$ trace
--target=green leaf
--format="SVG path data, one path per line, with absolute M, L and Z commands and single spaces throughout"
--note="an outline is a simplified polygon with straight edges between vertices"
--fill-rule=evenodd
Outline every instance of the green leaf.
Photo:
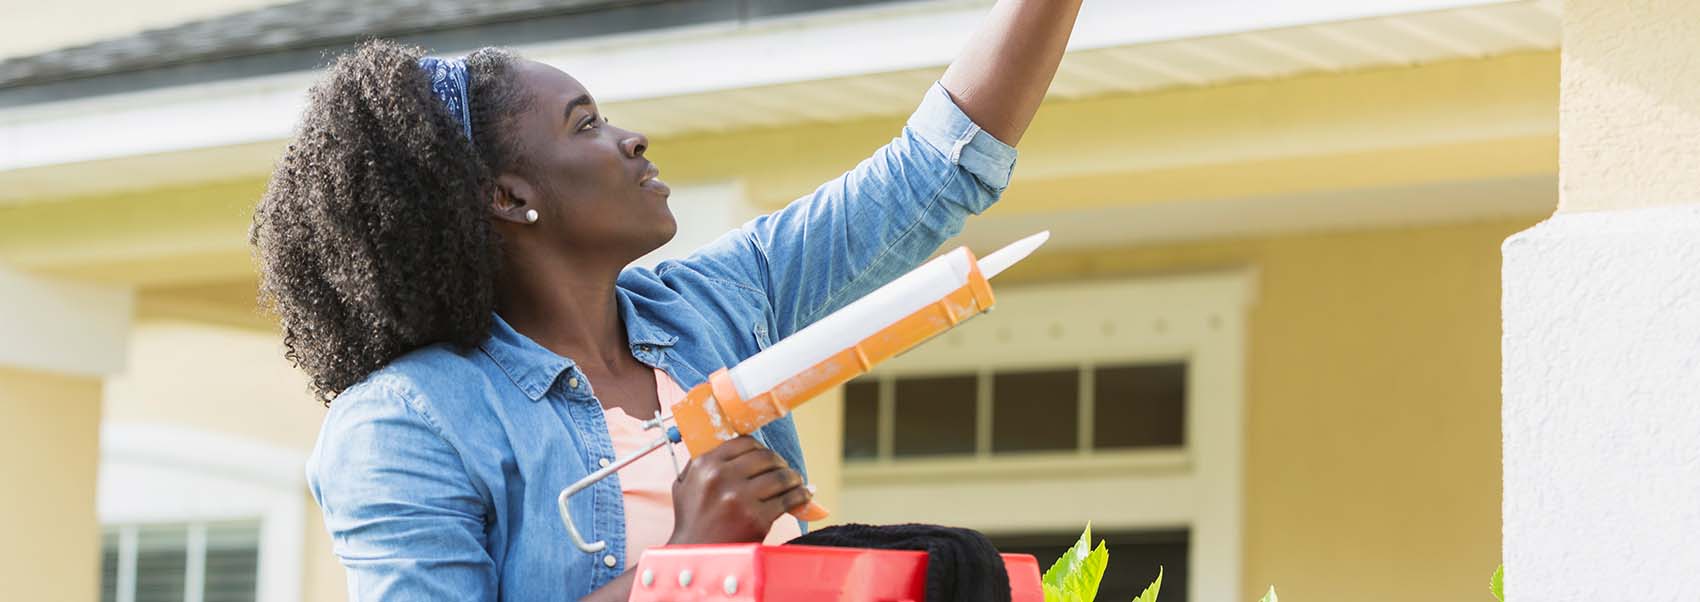
M 1279 602 L 1274 586 L 1270 586 L 1268 591 L 1260 600 L 1260 602 Z
M 1146 588 L 1142 594 L 1135 598 L 1133 602 L 1156 602 L 1162 581 L 1163 573 L 1163 569 L 1160 565 L 1159 574 L 1153 582 Z
M 1046 602 L 1093 602 L 1108 561 L 1107 547 L 1101 542 L 1095 550 L 1091 548 L 1091 533 L 1089 524 L 1079 540 L 1044 573 L 1042 582 L 1046 595 Z
M 1077 570 L 1065 580 L 1065 592 L 1074 596 L 1080 602 L 1091 602 L 1095 599 L 1108 562 L 1108 551 L 1105 543 L 1100 542 L 1098 546 L 1086 557 Z
M 1083 561 L 1090 549 L 1091 526 L 1089 522 L 1083 533 L 1077 542 L 1062 555 L 1042 576 L 1042 583 L 1046 586 L 1060 590 L 1066 574 L 1072 572 L 1079 562 Z
M 1500 602 L 1504 602 L 1504 566 L 1500 565 L 1493 574 L 1490 579 L 1490 593 Z

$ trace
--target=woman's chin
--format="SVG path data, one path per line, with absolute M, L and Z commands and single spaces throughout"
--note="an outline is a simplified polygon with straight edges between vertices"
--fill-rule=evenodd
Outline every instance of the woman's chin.
M 670 212 L 666 212 L 662 217 L 655 222 L 656 228 L 645 235 L 645 246 L 648 250 L 644 253 L 645 255 L 664 246 L 676 238 L 678 231 L 677 222 Z

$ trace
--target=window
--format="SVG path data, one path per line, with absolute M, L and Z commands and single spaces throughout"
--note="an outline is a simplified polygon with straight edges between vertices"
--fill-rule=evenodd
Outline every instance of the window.
M 1046 451 L 1067 451 L 1079 448 L 1077 424 L 1081 421 L 1078 402 L 1080 387 L 1079 369 L 999 372 L 992 375 L 991 397 L 992 417 L 991 452 L 997 454 Z
M 101 602 L 254 602 L 258 595 L 260 525 L 258 521 L 232 521 L 228 522 L 161 525 L 130 525 L 107 528 L 102 536 Z
M 901 456 L 972 454 L 976 448 L 975 419 L 977 400 L 977 385 L 975 376 L 950 375 L 950 376 L 910 378 L 896 380 L 891 388 L 893 397 L 891 412 L 900 413 L 910 422 L 893 434 L 893 455 Z
M 1101 367 L 1094 370 L 1092 399 L 1094 420 L 1092 446 L 1098 450 L 1175 446 L 1182 446 L 1185 441 L 1185 417 L 1187 364 L 1178 362 L 1147 365 Z
M 1184 448 L 1187 364 L 1184 360 L 1059 368 L 992 370 L 918 376 L 872 375 L 847 383 L 844 408 L 844 458 L 853 461 L 989 454 L 993 456 L 1055 452 L 1088 454 L 1147 449 Z M 882 437 L 890 440 L 889 453 L 883 453 Z
M 879 398 L 877 381 L 864 379 L 848 383 L 844 390 L 844 429 L 843 454 L 846 459 L 870 459 L 879 456 L 878 435 Z
M 882 364 L 844 388 L 842 488 L 834 519 L 869 524 L 916 522 L 963 526 L 984 532 L 1005 551 L 1032 553 L 1047 562 L 1071 545 L 1088 522 L 1116 557 L 1099 599 L 1132 599 L 1165 567 L 1164 600 L 1231 600 L 1240 595 L 1244 438 L 1243 430 L 1246 317 L 1257 287 L 1249 270 L 1119 281 L 1103 280 L 997 288 L 998 308 Z
M 192 602 L 301 602 L 307 513 L 302 453 L 228 435 L 158 424 L 119 424 L 102 427 L 98 513 L 103 529 L 101 601 L 123 602 L 183 601 Z

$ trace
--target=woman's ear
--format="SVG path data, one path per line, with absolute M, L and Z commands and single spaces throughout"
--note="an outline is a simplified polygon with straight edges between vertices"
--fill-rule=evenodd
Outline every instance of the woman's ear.
M 520 224 L 536 223 L 540 218 L 540 204 L 536 202 L 535 188 L 523 178 L 512 174 L 501 174 L 495 180 L 495 189 L 490 202 L 490 209 L 493 216 L 504 221 Z

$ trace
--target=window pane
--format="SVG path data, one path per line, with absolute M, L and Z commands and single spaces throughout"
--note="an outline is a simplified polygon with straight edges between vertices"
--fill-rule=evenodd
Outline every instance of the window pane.
M 1095 373 L 1093 444 L 1095 449 L 1158 447 L 1176 447 L 1184 445 L 1187 363 L 1170 363 L 1098 368 Z
M 1105 542 L 1113 557 L 1112 568 L 1104 573 L 1096 600 L 1131 600 L 1140 594 L 1156 577 L 1161 566 L 1164 579 L 1159 598 L 1161 602 L 1185 602 L 1190 597 L 1187 590 L 1189 535 L 1187 530 L 1153 531 L 1101 532 L 1094 530 L 1094 538 Z M 1042 573 L 1078 539 L 1079 534 L 1055 533 L 1034 535 L 992 535 L 990 539 L 1000 552 L 1014 554 L 1033 554 L 1037 559 Z
M 138 537 L 135 602 L 180 602 L 185 599 L 185 590 L 187 543 L 187 529 L 183 526 L 143 527 L 139 529 Z
M 1077 431 L 1079 408 L 1079 371 L 1075 369 L 1064 370 L 998 373 L 993 378 L 993 424 L 992 447 L 995 453 L 1074 450 L 1078 447 Z
M 254 522 L 238 522 L 234 523 L 216 523 L 208 526 L 204 595 L 203 602 L 254 602 L 257 597 L 257 581 L 259 534 L 259 524 Z
M 843 454 L 846 459 L 871 459 L 877 457 L 878 449 L 878 381 L 871 378 L 853 380 L 846 384 L 844 390 L 844 427 Z
M 956 454 L 973 454 L 975 445 L 977 377 L 973 375 L 961 376 L 898 379 L 895 384 L 895 425 L 894 456 L 910 456 Z
M 117 584 L 120 536 L 118 532 L 110 530 L 102 534 L 100 597 L 101 602 L 115 602 L 117 598 Z

